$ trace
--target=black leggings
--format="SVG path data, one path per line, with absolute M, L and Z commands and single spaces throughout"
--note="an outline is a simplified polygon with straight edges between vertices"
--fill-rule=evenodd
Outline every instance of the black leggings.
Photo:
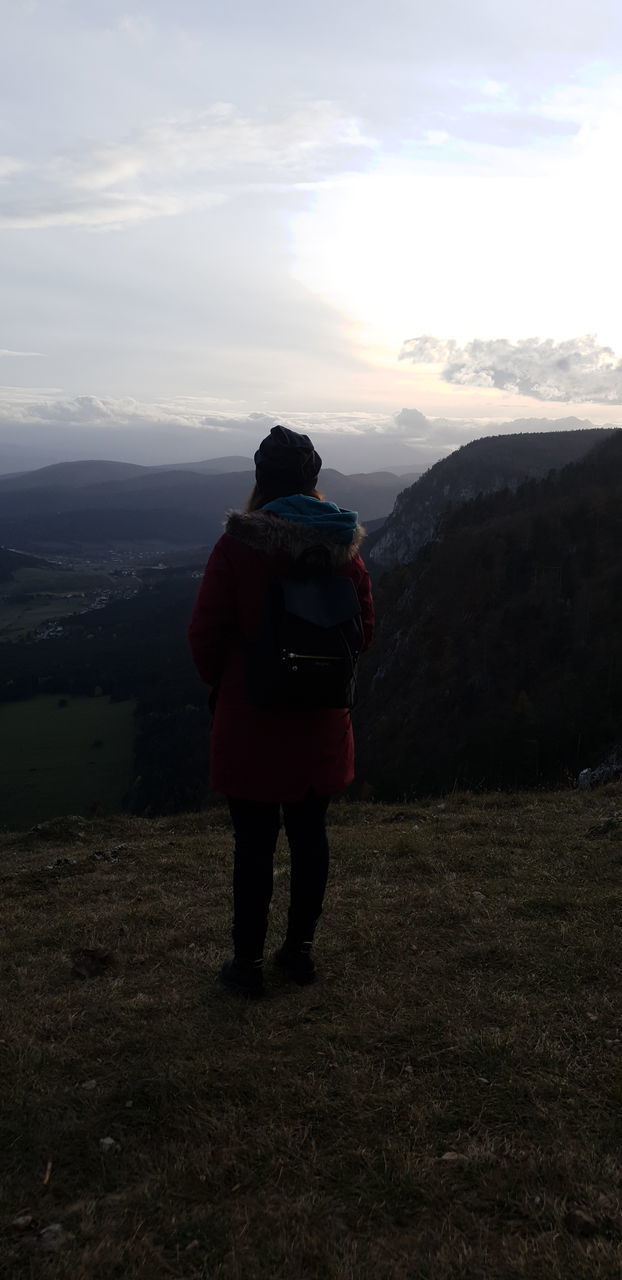
M 233 887 L 234 907 L 233 939 L 236 956 L 252 960 L 263 955 L 273 883 L 273 860 L 281 823 L 279 803 L 246 800 L 229 797 L 229 804 L 235 835 Z M 328 876 L 329 849 L 326 831 L 326 813 L 330 798 L 311 794 L 300 802 L 283 804 L 283 817 L 291 855 L 290 901 L 287 939 L 293 946 L 312 939 L 321 911 Z

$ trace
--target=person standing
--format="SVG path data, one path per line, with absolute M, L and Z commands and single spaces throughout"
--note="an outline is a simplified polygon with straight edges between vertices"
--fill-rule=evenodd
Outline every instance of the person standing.
M 255 452 L 256 484 L 244 513 L 229 513 L 224 532 L 211 553 L 197 597 L 188 633 L 193 658 L 202 679 L 212 688 L 211 785 L 227 797 L 235 836 L 233 883 L 233 956 L 220 970 L 221 981 L 240 994 L 253 997 L 263 994 L 263 956 L 273 884 L 273 860 L 281 823 L 281 807 L 291 855 L 290 901 L 286 939 L 273 958 L 286 975 L 303 986 L 316 977 L 311 949 L 324 898 L 329 866 L 326 814 L 330 798 L 344 790 L 354 778 L 354 745 L 350 711 L 347 706 L 258 706 L 248 686 L 249 653 L 257 646 L 270 588 L 307 555 L 322 554 L 333 577 L 351 579 L 359 603 L 362 650 L 372 642 L 374 615 L 370 579 L 359 551 L 364 535 L 356 514 L 325 500 L 316 489 L 322 461 L 307 436 L 276 425 Z

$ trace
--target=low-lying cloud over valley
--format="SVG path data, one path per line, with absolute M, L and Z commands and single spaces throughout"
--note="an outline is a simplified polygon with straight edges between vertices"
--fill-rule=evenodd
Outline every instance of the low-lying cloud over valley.
M 241 405 L 192 396 L 146 403 L 129 397 L 116 399 L 88 395 L 69 397 L 50 388 L 38 395 L 17 388 L 0 391 L 0 474 L 72 459 L 98 458 L 152 464 L 234 455 L 251 458 L 260 440 L 277 421 L 312 436 L 326 464 L 348 473 L 397 468 L 422 471 L 456 448 L 484 435 L 590 427 L 592 422 L 575 418 L 531 418 L 500 421 L 427 416 L 415 407 L 405 407 L 391 415 L 357 412 L 284 412 L 268 410 L 245 411 Z

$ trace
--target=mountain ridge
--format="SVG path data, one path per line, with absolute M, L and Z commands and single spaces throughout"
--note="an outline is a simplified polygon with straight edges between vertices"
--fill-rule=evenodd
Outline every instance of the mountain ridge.
M 243 506 L 255 484 L 254 470 L 225 473 L 179 468 L 145 468 L 132 464 L 100 463 L 94 460 L 85 463 L 57 464 L 38 473 L 0 480 L 0 542 L 37 552 L 52 547 L 70 550 L 83 544 L 109 546 L 135 541 L 166 545 L 209 545 L 220 535 L 226 510 Z M 341 506 L 357 510 L 362 521 L 386 519 L 404 480 L 388 471 L 349 475 L 324 467 L 321 478 L 322 491 Z
M 254 467 L 251 458 L 233 455 L 228 457 L 201 460 L 196 462 L 184 462 L 151 466 L 119 460 L 93 458 L 56 462 L 28 471 L 22 471 L 0 476 L 0 492 L 24 490 L 49 486 L 54 487 L 58 484 L 60 488 L 69 486 L 84 487 L 90 484 L 112 482 L 133 476 L 183 471 L 199 474 L 231 474 L 240 471 L 249 471 Z

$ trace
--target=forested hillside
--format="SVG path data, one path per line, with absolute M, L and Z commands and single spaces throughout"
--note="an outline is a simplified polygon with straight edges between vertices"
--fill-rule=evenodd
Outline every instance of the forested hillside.
M 583 459 L 545 480 L 473 500 L 447 517 L 439 540 L 424 547 L 412 564 L 397 568 L 386 577 L 378 600 L 380 624 L 375 646 L 363 669 L 359 712 L 359 776 L 372 784 L 380 795 L 395 796 L 458 786 L 522 785 L 560 781 L 593 763 L 622 738 L 622 433 L 614 433 Z

